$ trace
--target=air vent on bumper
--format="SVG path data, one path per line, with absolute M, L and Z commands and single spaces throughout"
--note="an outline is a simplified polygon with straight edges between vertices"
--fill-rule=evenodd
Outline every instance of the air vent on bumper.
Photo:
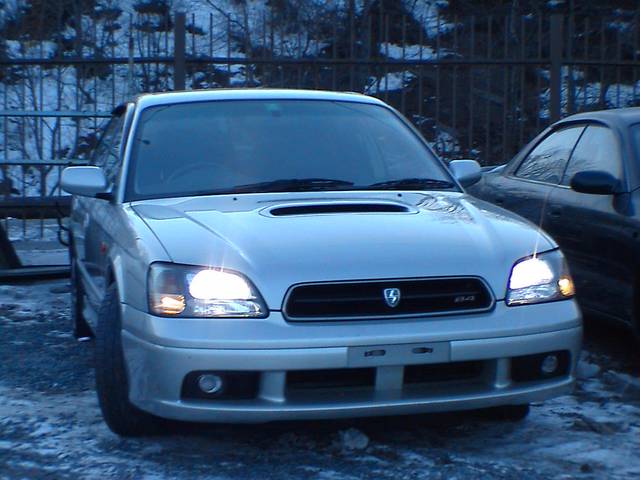
M 493 298 L 484 281 L 476 277 L 451 277 L 445 278 L 398 279 L 368 281 L 338 282 L 295 285 L 291 288 L 285 299 L 284 312 L 288 319 L 294 321 L 369 319 L 383 317 L 435 315 L 477 312 L 489 310 L 493 307 Z

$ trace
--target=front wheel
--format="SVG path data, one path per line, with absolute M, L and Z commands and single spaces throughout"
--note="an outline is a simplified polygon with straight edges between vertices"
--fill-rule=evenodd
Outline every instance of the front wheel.
M 120 436 L 139 436 L 157 433 L 160 419 L 137 408 L 129 400 L 128 381 L 121 340 L 121 324 L 120 307 L 116 284 L 109 287 L 99 311 L 97 324 L 95 369 L 97 394 L 103 417 L 109 429 Z

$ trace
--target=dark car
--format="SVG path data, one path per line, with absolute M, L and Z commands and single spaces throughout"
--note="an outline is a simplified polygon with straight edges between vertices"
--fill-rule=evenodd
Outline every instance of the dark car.
M 557 122 L 540 134 L 505 166 L 487 170 L 482 181 L 468 189 L 470 193 L 517 213 L 537 224 L 554 238 L 565 253 L 576 282 L 578 301 L 585 312 L 621 321 L 633 327 L 636 334 L 640 333 L 640 107 L 577 114 Z

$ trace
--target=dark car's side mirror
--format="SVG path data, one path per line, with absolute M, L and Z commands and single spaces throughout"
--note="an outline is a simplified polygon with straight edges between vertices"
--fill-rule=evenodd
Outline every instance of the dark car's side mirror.
M 608 172 L 593 170 L 590 171 L 584 171 L 576 173 L 572 178 L 570 184 L 571 188 L 575 191 L 581 193 L 605 195 L 610 195 L 617 192 L 621 182 Z

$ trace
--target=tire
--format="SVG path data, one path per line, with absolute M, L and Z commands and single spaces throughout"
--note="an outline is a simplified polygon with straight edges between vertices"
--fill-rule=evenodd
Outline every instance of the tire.
M 160 419 L 137 408 L 129 400 L 129 392 L 126 368 L 124 360 L 121 337 L 121 329 L 120 306 L 116 285 L 112 284 L 108 289 L 99 311 L 98 318 L 95 347 L 96 356 L 95 361 L 96 387 L 99 404 L 105 422 L 111 431 L 121 436 L 130 437 L 147 435 L 159 433 Z
M 72 258 L 70 268 L 70 279 L 71 311 L 71 319 L 73 330 L 73 334 L 76 339 L 83 340 L 95 337 L 91 329 L 91 328 L 86 321 L 83 314 L 84 306 L 84 291 L 79 276 L 78 268 L 76 264 L 76 260 Z
M 495 421 L 516 422 L 524 420 L 528 415 L 530 411 L 530 404 L 523 404 L 521 405 L 508 405 L 490 408 L 482 411 L 485 418 Z

